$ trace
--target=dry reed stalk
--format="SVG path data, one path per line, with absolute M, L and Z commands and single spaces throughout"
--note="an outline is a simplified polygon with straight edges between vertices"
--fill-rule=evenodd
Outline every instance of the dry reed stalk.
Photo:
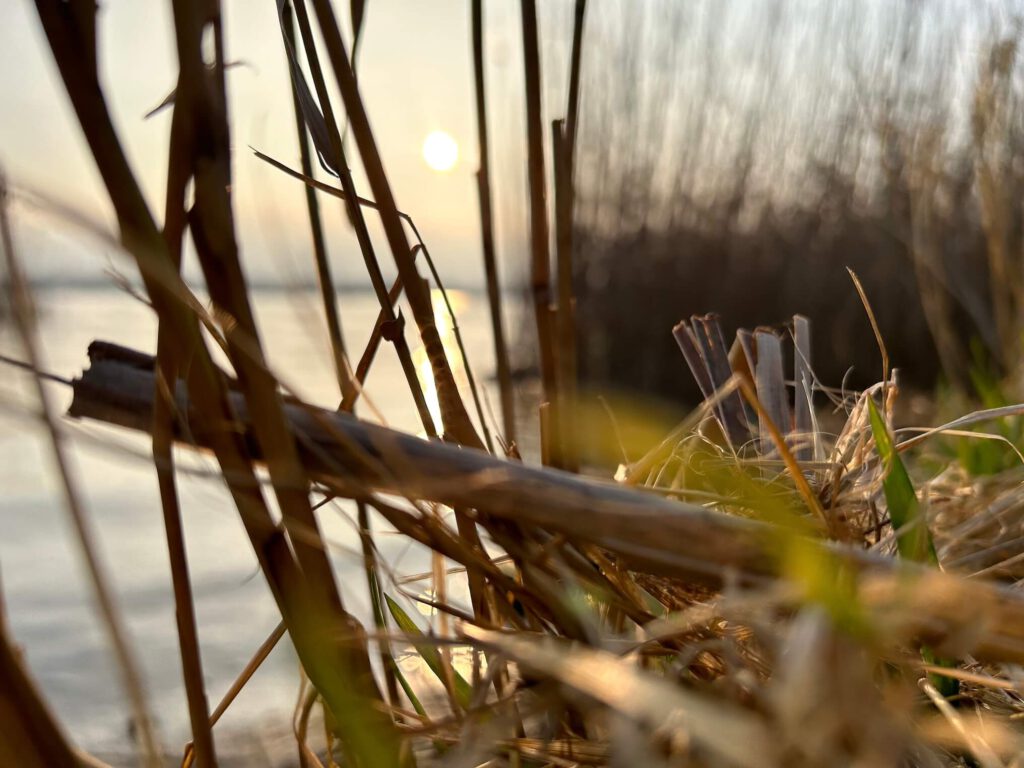
M 256 438 L 266 459 L 271 482 L 286 525 L 298 525 L 314 538 L 291 537 L 297 563 L 302 572 L 308 608 L 297 620 L 308 621 L 309 638 L 320 652 L 305 658 L 305 663 L 339 665 L 333 672 L 347 677 L 358 701 L 369 702 L 381 698 L 370 668 L 362 627 L 344 608 L 308 497 L 308 480 L 284 418 L 276 382 L 267 369 L 245 281 L 241 269 L 229 194 L 231 184 L 229 138 L 223 69 L 212 84 L 201 78 L 192 84 L 197 89 L 194 113 L 197 138 L 193 155 L 187 160 L 193 176 L 195 202 L 188 217 L 192 236 L 213 302 L 231 318 L 225 329 L 229 357 L 251 410 Z M 219 4 L 204 8 L 197 2 L 176 4 L 174 15 L 180 61 L 192 61 L 196 71 L 203 71 L 202 39 L 205 25 L 212 26 L 217 52 L 222 49 Z M 354 759 L 377 752 L 377 759 L 399 765 L 394 739 L 385 735 L 392 729 L 389 717 L 367 710 L 365 727 L 358 732 L 345 719 L 353 704 L 343 704 L 340 698 L 336 701 L 338 719 L 346 731 L 344 747 Z M 345 636 L 343 653 L 329 647 Z
M 569 542 L 591 543 L 613 554 L 632 570 L 720 587 L 729 577 L 755 584 L 773 579 L 787 567 L 785 542 L 794 532 L 617 486 L 598 483 L 567 473 L 506 462 L 483 453 L 430 442 L 303 405 L 286 404 L 289 422 L 305 448 L 303 458 L 313 475 L 353 492 L 352 480 L 385 493 L 397 493 L 458 508 L 475 508 L 495 522 L 513 522 L 526 537 L 500 541 L 513 557 L 526 564 L 543 562 L 531 541 L 542 529 Z M 798 541 L 856 575 L 861 603 L 890 616 L 901 637 L 926 642 L 937 650 L 974 653 L 979 658 L 1024 659 L 1024 603 L 1010 592 L 987 584 L 965 581 L 914 564 L 897 562 L 851 547 L 819 543 L 800 534 Z M 95 356 L 92 367 L 75 383 L 75 398 L 71 413 L 145 431 L 149 429 L 153 395 L 152 372 Z M 374 498 L 368 499 L 397 529 L 500 583 L 534 607 L 537 595 L 547 594 L 541 612 L 546 615 L 562 603 L 556 590 L 540 581 L 524 592 L 463 542 L 422 517 L 411 516 Z M 559 609 L 554 613 L 564 630 L 573 626 L 573 619 Z M 246 407 L 240 395 L 233 397 L 243 424 Z M 198 430 L 194 437 L 202 446 L 211 435 Z M 985 634 L 967 631 L 984 621 Z M 345 477 L 337 479 L 335 466 L 345 466 Z M 501 537 L 501 527 L 487 527 Z M 911 599 L 912 609 L 898 607 Z
M 369 277 L 387 324 L 384 337 L 393 343 L 423 427 L 428 436 L 435 436 L 437 431 L 425 399 L 404 331 L 404 320 L 394 310 L 361 208 L 346 158 L 343 139 L 335 117 L 304 0 L 297 0 L 293 3 L 307 62 L 313 82 L 322 116 L 319 123 L 312 122 L 320 115 L 304 117 L 312 132 L 315 124 L 326 136 L 326 146 L 318 147 L 322 157 L 337 174 L 344 193 L 345 210 L 355 232 Z M 343 393 L 343 402 L 353 402 L 359 388 L 350 385 Z M 296 59 L 293 63 L 292 78 L 296 88 L 302 80 Z M 286 0 L 278 0 L 279 13 L 288 6 Z
M 800 462 L 810 461 L 816 458 L 814 438 L 816 434 L 814 427 L 814 411 L 812 390 L 810 321 L 806 317 L 798 315 L 793 317 L 794 373 L 794 427 L 798 443 L 794 449 L 794 458 Z
M 555 346 L 555 327 L 551 303 L 551 277 L 550 236 L 546 196 L 546 174 L 545 169 L 538 23 L 535 0 L 520 0 L 521 8 L 526 98 L 526 138 L 530 207 L 531 249 L 531 285 L 538 336 L 539 359 L 544 400 L 549 403 L 552 411 L 549 422 L 552 430 L 550 444 L 554 451 L 550 458 L 552 462 L 557 462 L 561 453 L 561 440 L 559 433 L 557 364 Z
M 558 307 L 555 317 L 558 345 L 558 381 L 560 432 L 564 454 L 561 467 L 573 472 L 579 469 L 579 449 L 576 420 L 578 393 L 577 352 L 573 254 L 574 246 L 573 224 L 575 205 L 575 148 L 577 139 L 583 32 L 587 0 L 577 0 L 575 6 L 573 39 L 571 53 L 566 118 L 552 122 L 552 159 L 554 170 L 556 250 Z
M 315 189 L 312 185 L 304 185 L 317 269 L 339 385 L 341 400 L 344 406 L 347 397 L 351 398 L 350 411 L 355 407 L 354 399 L 360 392 L 367 370 L 355 373 L 355 381 L 347 360 L 337 307 L 337 300 L 329 265 Z M 358 516 L 365 568 L 375 624 L 379 633 L 387 631 L 381 604 L 378 569 L 366 506 L 361 501 L 358 505 Z M 297 78 L 290 79 L 300 151 L 303 177 L 312 178 L 313 172 L 309 142 Z M 386 639 L 377 641 L 383 665 L 388 698 L 393 707 L 399 702 L 395 674 L 396 666 Z M 285 4 L 280 7 L 290 70 L 296 45 L 294 16 L 290 5 Z M 354 36 L 352 59 L 354 68 L 364 11 L 362 3 L 354 2 L 352 8 Z M 375 340 L 378 344 L 388 315 L 383 309 L 370 343 L 375 349 Z M 393 306 L 397 298 L 392 290 L 388 297 L 388 304 Z M 343 155 L 337 163 L 343 164 Z
M 383 226 L 434 376 L 442 418 L 447 437 L 467 446 L 482 447 L 482 443 L 474 428 L 460 396 L 437 329 L 427 284 L 419 275 L 394 197 L 383 166 L 333 9 L 327 0 L 311 0 L 317 16 L 321 32 L 343 99 L 352 130 L 375 201 L 379 208 Z
M 566 136 L 565 120 L 553 120 L 552 125 L 552 160 L 554 171 L 557 291 L 557 310 L 552 314 L 558 345 L 557 362 L 557 395 L 559 399 L 556 414 L 560 421 L 557 428 L 562 450 L 555 466 L 570 471 L 579 471 L 579 449 L 575 420 L 577 397 L 576 333 L 573 288 L 572 245 L 572 218 L 573 194 L 571 149 Z
M 318 200 L 314 188 L 306 186 L 304 190 L 315 262 L 338 384 L 343 394 L 350 388 L 351 371 L 349 367 L 341 326 L 337 297 L 325 241 Z M 313 176 L 312 156 L 298 88 L 294 80 L 290 78 L 302 173 L 309 177 Z M 284 6 L 285 19 L 283 23 L 288 49 L 295 50 L 295 24 L 291 6 Z
M 155 404 L 152 449 L 157 476 L 171 571 L 180 653 L 195 759 L 201 768 L 213 768 L 217 763 L 209 716 L 184 534 L 176 483 L 173 450 L 175 407 L 172 388 L 179 377 L 182 359 L 172 332 L 165 320 L 158 320 L 157 397 Z M 194 150 L 195 134 L 191 111 L 194 105 L 196 77 L 203 78 L 207 73 L 191 71 L 187 60 L 180 69 L 176 87 L 169 146 L 163 235 L 174 269 L 180 273 L 183 242 L 187 220 L 185 209 L 186 188 L 190 178 L 188 158 Z
M 499 387 L 504 437 L 507 445 L 513 445 L 516 441 L 514 392 L 512 384 L 510 363 L 503 325 L 502 299 L 495 252 L 490 170 L 485 69 L 484 65 L 483 0 L 471 0 L 473 57 L 479 160 L 479 167 L 476 175 L 480 210 L 482 248 L 494 346 L 497 377 Z
M 412 251 L 413 262 L 422 253 L 430 273 L 440 292 L 450 320 L 457 348 L 464 364 L 467 381 L 487 449 L 492 453 L 494 448 L 472 366 L 469 359 L 456 315 L 453 309 L 446 289 L 424 240 L 411 216 L 399 210 L 398 215 L 410 228 L 417 242 Z M 382 308 L 356 368 L 355 376 L 343 398 L 339 409 L 352 412 L 362 393 L 362 387 L 385 333 L 393 334 L 398 326 L 390 324 L 387 318 L 391 313 Z M 343 200 L 347 197 L 345 192 L 297 171 L 258 150 L 254 150 L 255 156 L 293 178 L 302 181 L 307 187 L 321 191 Z M 401 295 L 404 286 L 400 275 L 393 281 L 388 293 L 388 299 L 393 309 Z M 380 210 L 376 203 L 365 198 L 356 196 L 356 200 L 360 206 L 376 211 Z
M 312 0 L 325 46 L 340 89 L 350 124 L 393 256 L 433 374 L 446 439 L 468 447 L 484 449 L 484 445 L 474 428 L 459 392 L 436 325 L 428 284 L 419 274 L 393 193 L 379 154 L 369 121 L 331 4 L 325 0 Z M 455 507 L 455 513 L 460 533 L 472 547 L 483 549 L 476 527 L 463 508 Z M 473 573 L 470 579 L 470 590 L 476 614 L 484 618 L 487 614 L 486 584 Z M 353 190 L 345 190 L 349 196 L 349 209 L 359 210 Z M 311 42 L 303 31 L 308 56 Z M 305 15 L 304 8 L 299 14 L 300 27 Z M 297 9 L 304 5 L 300 0 Z
M 4 619 L 0 614 L 0 764 L 22 768 L 51 768 L 55 766 L 77 766 L 82 765 L 54 714 L 48 708 L 41 694 L 25 668 L 21 657 L 8 633 Z
M 56 765 L 79 766 L 83 768 L 110 768 L 96 758 L 75 749 L 29 673 L 21 649 L 15 644 L 7 625 L 2 588 L 0 583 L 0 764 L 29 768 L 49 768 Z

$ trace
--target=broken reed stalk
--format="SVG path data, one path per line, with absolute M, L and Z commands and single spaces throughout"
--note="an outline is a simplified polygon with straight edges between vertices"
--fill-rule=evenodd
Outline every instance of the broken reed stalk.
M 67 511 L 78 539 L 99 611 L 112 646 L 123 686 L 129 702 L 143 758 L 148 768 L 158 768 L 160 763 L 159 743 L 148 707 L 138 663 L 128 642 L 125 627 L 115 600 L 114 593 L 97 551 L 95 535 L 82 502 L 57 422 L 59 417 L 48 392 L 39 376 L 35 375 L 33 380 L 41 412 L 41 419 L 47 431 Z M 27 361 L 34 371 L 42 370 L 38 332 L 29 286 L 16 253 L 8 213 L 8 196 L 5 176 L 0 171 L 0 248 L 3 252 L 15 324 Z M 11 686 L 27 684 L 27 678 L 20 678 L 16 663 L 4 674 Z M 46 722 L 41 713 L 35 713 L 40 727 L 46 728 Z M 52 748 L 59 751 L 59 739 Z M 34 713 L 25 712 L 31 719 Z M 5 636 L 4 649 L 8 648 Z
M 307 63 L 317 96 L 329 145 L 319 150 L 332 153 L 326 158 L 337 174 L 343 190 L 346 214 L 353 227 L 370 280 L 387 323 L 385 338 L 393 343 L 423 427 L 428 436 L 435 436 L 437 431 L 425 399 L 404 331 L 404 320 L 395 311 L 390 300 L 387 288 L 360 205 L 354 183 L 346 159 L 342 137 L 334 113 L 320 61 L 309 17 L 304 0 L 295 0 L 294 7 Z M 343 402 L 351 400 L 359 389 L 349 386 L 343 393 Z M 279 10 L 282 14 L 287 4 L 286 0 L 279 0 Z M 294 85 L 300 76 L 293 67 L 292 76 Z
M 397 205 L 385 172 L 332 6 L 329 0 L 311 0 L 317 16 L 321 32 L 350 123 L 351 128 L 375 201 L 379 208 L 383 226 L 433 373 L 446 438 L 470 447 L 483 447 L 482 443 L 473 426 L 458 390 L 436 325 L 427 283 L 420 276 L 414 262 L 411 248 L 399 215 Z
M 502 300 L 495 252 L 490 171 L 485 69 L 484 65 L 483 0 L 471 0 L 473 57 L 479 160 L 479 167 L 476 175 L 480 212 L 482 248 L 495 354 L 497 377 L 499 388 L 504 436 L 507 446 L 516 443 L 514 395 L 508 351 L 503 327 Z
M 330 266 L 317 196 L 313 187 L 305 186 L 304 190 L 315 262 L 336 375 L 342 395 L 351 387 L 351 371 L 348 364 L 338 307 L 337 295 Z M 298 90 L 294 80 L 290 78 L 290 82 L 302 171 L 306 176 L 313 177 L 312 155 Z M 283 24 L 289 48 L 295 51 L 295 23 L 291 6 L 284 6 L 286 20 Z
M 223 376 L 213 364 L 192 309 L 195 298 L 181 280 L 115 132 L 97 75 L 95 41 L 95 4 L 89 0 L 67 3 L 56 0 L 35 0 L 40 19 L 76 115 L 116 213 L 124 249 L 135 258 L 152 305 L 188 365 L 184 367 L 197 418 L 207 424 L 230 424 L 234 419 Z M 264 574 L 286 622 L 300 659 L 332 711 L 350 714 L 337 721 L 345 741 L 359 752 L 377 756 L 384 765 L 398 765 L 397 748 L 393 748 L 392 721 L 368 702 L 379 701 L 361 628 L 334 603 L 324 602 L 323 584 L 313 589 L 294 558 L 285 531 L 275 524 L 263 497 L 244 441 L 234 432 L 217 430 L 208 436 L 208 444 L 216 456 Z M 197 179 L 196 194 L 214 202 L 213 230 L 194 227 L 224 246 L 221 214 L 230 218 L 230 206 L 216 210 L 220 183 L 221 207 L 226 201 L 223 169 L 205 168 L 206 178 Z M 176 14 L 195 14 L 195 6 L 175 6 Z M 268 404 L 254 397 L 253 408 L 261 414 Z M 212 146 L 225 149 L 226 135 Z M 224 126 L 215 119 L 208 127 Z M 339 646 L 338 637 L 345 637 L 347 642 Z M 188 26 L 197 27 L 194 16 Z
M 514 553 L 542 531 L 614 554 L 621 567 L 717 587 L 730 580 L 737 584 L 758 584 L 775 579 L 787 569 L 788 541 L 833 561 L 857 580 L 860 601 L 898 615 L 905 637 L 924 642 L 941 652 L 954 645 L 957 654 L 970 653 L 981 659 L 1024 660 L 1024 601 L 1009 590 L 866 552 L 860 548 L 821 542 L 784 528 L 670 500 L 617 485 L 594 482 L 569 473 L 504 461 L 484 453 L 418 438 L 293 401 L 284 405 L 290 427 L 296 434 L 308 472 L 338 491 L 365 499 L 401 531 L 473 569 L 527 600 L 531 597 L 474 550 L 458 543 L 440 522 L 388 506 L 369 489 L 481 512 L 483 524 L 501 535 L 500 524 L 513 523 L 528 535 L 509 542 Z M 91 367 L 75 383 L 71 414 L 144 431 L 150 429 L 154 392 L 152 367 L 124 362 L 125 351 L 113 354 L 94 344 Z M 239 434 L 256 446 L 243 394 L 232 393 Z M 207 446 L 217 433 L 197 418 L 194 438 L 197 446 Z M 177 393 L 182 412 L 194 413 L 183 384 Z M 564 627 L 572 627 L 571 617 L 563 615 Z M 510 611 L 513 627 L 522 622 Z M 973 632 L 982 621 L 987 632 Z M 912 599 L 912 609 L 900 603 Z M 544 590 L 541 582 L 530 589 Z
M 539 358 L 544 400 L 551 404 L 551 446 L 555 451 L 551 461 L 558 463 L 561 450 L 561 440 L 559 434 L 557 364 L 555 356 L 554 314 L 551 305 L 551 272 L 544 150 L 538 22 L 535 0 L 521 0 L 521 9 L 525 78 L 528 179 L 529 183 L 531 243 L 531 284 L 538 336 Z

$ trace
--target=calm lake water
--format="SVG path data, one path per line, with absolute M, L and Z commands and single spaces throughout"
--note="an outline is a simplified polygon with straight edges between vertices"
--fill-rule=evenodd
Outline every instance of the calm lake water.
M 0 573 L 7 617 L 35 677 L 73 738 L 84 747 L 97 750 L 122 749 L 126 743 L 128 713 L 102 625 L 98 621 L 79 550 L 62 501 L 46 437 L 32 417 L 34 408 L 28 376 L 6 367 L 0 370 Z M 149 461 L 149 439 L 123 431 L 65 419 L 77 483 L 100 542 L 104 563 L 115 585 L 164 741 L 178 748 L 188 734 L 164 533 L 155 474 Z M 236 513 L 209 457 L 181 456 L 180 492 L 211 710 L 279 618 Z M 149 309 L 117 290 L 60 288 L 38 292 L 47 369 L 70 379 L 85 366 L 88 342 L 100 338 L 151 352 L 155 347 L 155 321 Z M 284 380 L 310 401 L 334 408 L 338 399 L 316 292 L 255 292 L 255 306 L 271 364 Z M 298 689 L 297 661 L 287 643 L 279 645 L 217 727 L 225 733 L 268 722 L 288 723 Z M 357 539 L 345 506 L 322 511 L 324 529 L 334 545 L 332 556 L 347 606 L 366 622 L 368 604 Z M 471 363 L 495 410 L 499 405 L 491 380 L 493 357 L 485 296 L 455 291 L 452 295 Z M 417 432 L 417 414 L 392 351 L 383 347 L 367 382 L 367 390 L 389 425 Z M 339 293 L 346 340 L 358 356 L 376 317 L 377 305 L 371 293 Z M 380 535 L 381 549 L 398 574 L 428 571 L 430 559 L 398 537 Z M 0 351 L 22 357 L 10 328 L 0 329 Z M 51 384 L 62 408 L 70 402 L 70 392 Z M 427 582 L 409 585 L 414 592 L 428 588 Z

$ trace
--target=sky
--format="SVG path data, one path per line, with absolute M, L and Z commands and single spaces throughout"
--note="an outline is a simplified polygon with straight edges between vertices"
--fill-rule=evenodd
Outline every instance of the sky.
M 478 163 L 468 0 L 369 0 L 359 63 L 362 94 L 400 207 L 414 217 L 448 283 L 472 287 L 482 282 L 475 172 Z M 298 168 L 299 163 L 287 73 L 274 0 L 224 0 L 227 57 L 246 63 L 228 71 L 234 159 L 235 208 L 245 267 L 253 280 L 284 285 L 311 281 L 313 274 L 302 186 L 251 156 L 251 146 Z M 115 231 L 111 210 L 49 53 L 31 0 L 0 1 L 0 163 L 14 189 L 41 192 Z M 155 212 L 161 211 L 171 110 L 144 121 L 144 114 L 162 101 L 174 84 L 176 66 L 169 1 L 163 0 L 104 0 L 100 12 L 101 79 L 123 144 Z M 521 60 L 518 3 L 494 2 L 487 5 L 487 71 L 499 241 L 499 261 L 509 280 L 519 275 L 525 238 Z M 17 207 L 18 237 L 31 273 L 40 280 L 101 278 L 108 261 L 131 274 L 131 265 L 107 246 L 71 227 L 59 217 L 22 203 Z M 361 258 L 338 203 L 325 198 L 323 207 L 337 283 L 365 283 Z M 429 169 L 420 152 L 425 137 L 436 129 L 449 133 L 459 145 L 459 161 L 450 172 Z M 381 263 L 390 268 L 392 260 L 377 230 Z M 356 166 L 356 183 L 366 195 L 369 187 Z M 334 5 L 347 24 L 347 2 Z

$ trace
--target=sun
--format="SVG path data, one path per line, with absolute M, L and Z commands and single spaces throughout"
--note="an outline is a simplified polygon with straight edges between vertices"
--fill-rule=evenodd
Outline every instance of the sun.
M 440 130 L 429 133 L 423 142 L 422 151 L 423 157 L 427 165 L 432 169 L 439 172 L 448 172 L 457 164 L 459 151 L 457 142 L 449 133 Z

